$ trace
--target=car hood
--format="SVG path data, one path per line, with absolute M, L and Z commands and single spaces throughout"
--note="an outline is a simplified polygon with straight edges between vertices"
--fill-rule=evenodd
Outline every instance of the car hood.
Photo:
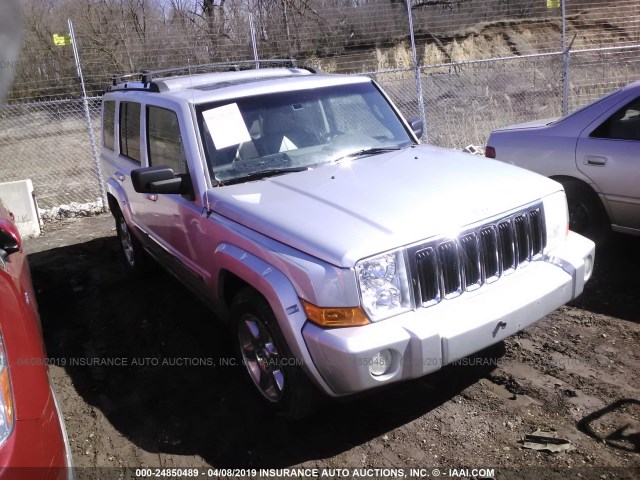
M 511 125 L 494 130 L 497 131 L 518 130 L 545 127 L 559 119 L 559 117 L 540 119 L 528 122 Z
M 329 164 L 310 170 L 235 185 L 215 187 L 207 191 L 209 206 L 212 210 L 247 227 L 337 266 L 351 267 L 360 259 L 378 253 L 424 240 L 437 235 L 454 233 L 459 228 L 524 205 L 560 189 L 559 184 L 544 177 L 515 167 L 481 157 L 430 146 L 416 146 L 402 150 L 335 164 Z

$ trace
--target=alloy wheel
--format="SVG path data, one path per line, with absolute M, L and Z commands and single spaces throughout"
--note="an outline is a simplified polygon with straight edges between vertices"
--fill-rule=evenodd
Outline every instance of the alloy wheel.
M 285 381 L 280 362 L 280 355 L 270 333 L 262 321 L 254 315 L 245 314 L 241 319 L 238 333 L 243 363 L 255 385 L 263 396 L 272 402 L 277 402 L 282 399 L 284 393 Z
M 135 262 L 134 247 L 130 232 L 128 227 L 124 218 L 121 217 L 119 220 L 118 225 L 120 235 L 120 239 L 123 251 L 127 261 L 129 265 L 134 266 Z

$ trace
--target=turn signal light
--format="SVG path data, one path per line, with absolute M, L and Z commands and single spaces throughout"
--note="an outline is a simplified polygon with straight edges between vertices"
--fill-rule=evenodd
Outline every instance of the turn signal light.
M 301 299 L 302 305 L 308 319 L 314 323 L 322 327 L 350 327 L 368 325 L 370 321 L 364 312 L 360 307 L 350 307 L 324 308 L 316 306 Z

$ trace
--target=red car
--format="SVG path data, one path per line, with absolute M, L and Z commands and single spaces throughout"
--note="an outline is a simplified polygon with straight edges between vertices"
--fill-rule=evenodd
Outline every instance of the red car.
M 59 480 L 73 478 L 71 454 L 61 413 L 49 381 L 42 332 L 28 266 L 21 240 L 12 215 L 0 201 L 0 479 L 27 479 L 36 478 L 44 480 L 54 479 Z

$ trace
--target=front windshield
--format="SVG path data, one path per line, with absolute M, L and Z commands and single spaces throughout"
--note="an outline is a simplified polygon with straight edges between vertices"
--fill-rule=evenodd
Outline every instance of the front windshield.
M 210 175 L 220 183 L 230 183 L 261 174 L 303 170 L 365 151 L 372 153 L 389 148 L 402 148 L 410 145 L 413 141 L 398 117 L 385 99 L 371 82 L 260 95 L 203 105 L 197 109 L 198 120 Z

